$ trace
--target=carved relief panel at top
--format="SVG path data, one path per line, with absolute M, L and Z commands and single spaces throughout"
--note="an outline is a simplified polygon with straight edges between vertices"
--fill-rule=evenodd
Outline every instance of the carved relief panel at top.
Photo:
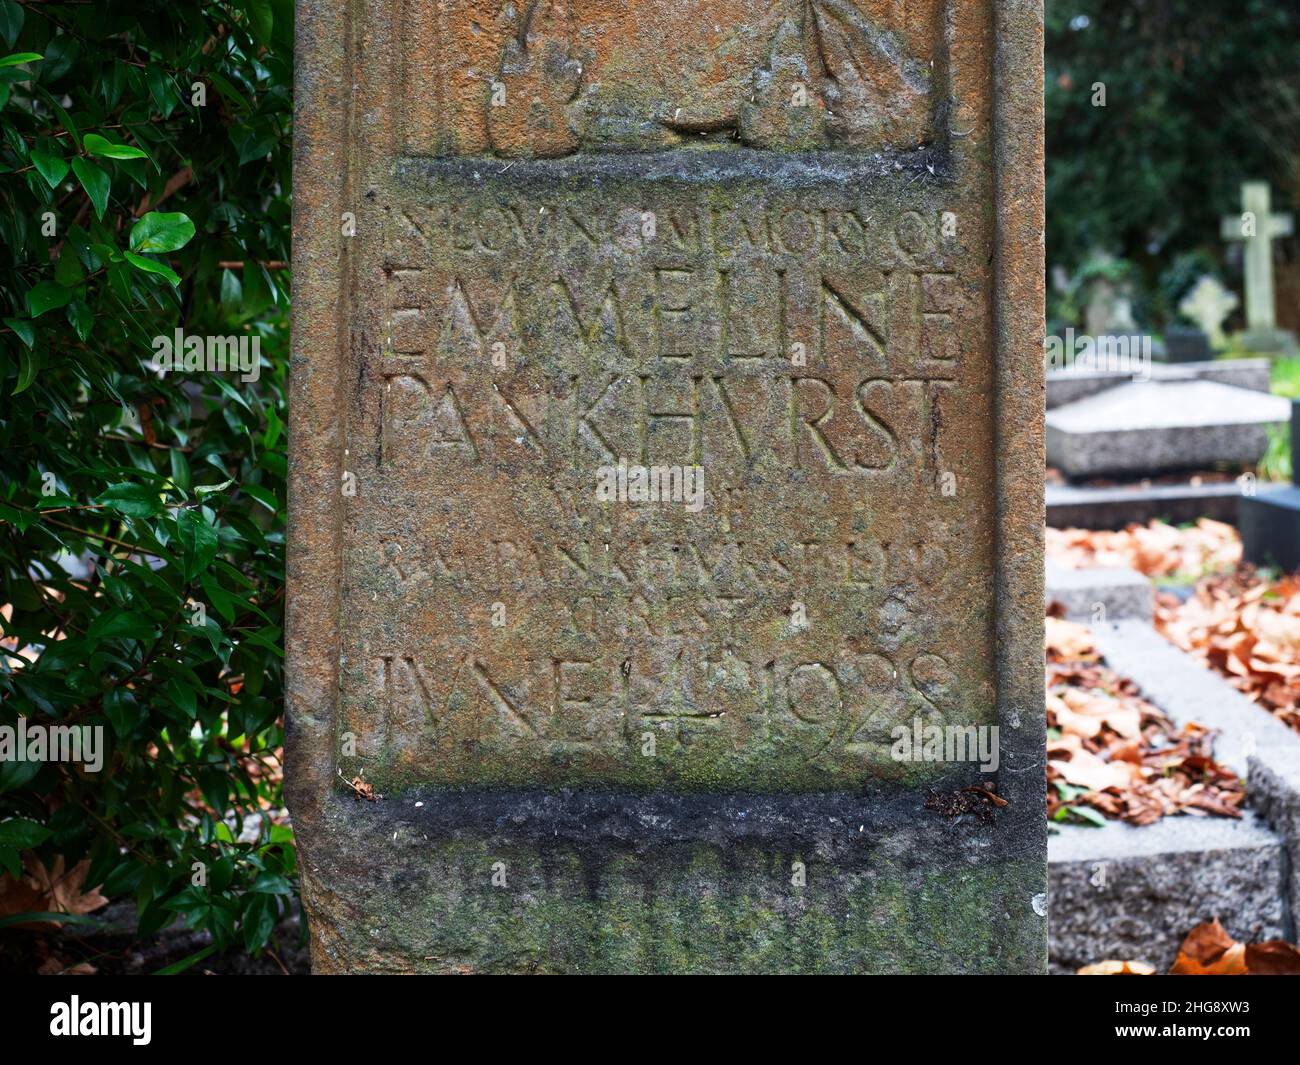
M 709 142 L 780 150 L 914 148 L 932 141 L 946 97 L 945 0 L 485 0 L 405 0 L 396 73 L 402 110 L 400 153 L 419 155 L 494 154 L 507 157 L 557 157 L 583 150 L 654 150 Z

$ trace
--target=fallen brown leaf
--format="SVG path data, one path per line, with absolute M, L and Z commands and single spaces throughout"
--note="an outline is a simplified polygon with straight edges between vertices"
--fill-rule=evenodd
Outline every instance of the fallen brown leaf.
M 1167 639 L 1225 677 L 1227 681 L 1294 729 L 1300 732 L 1300 575 L 1290 575 L 1274 581 L 1263 580 L 1251 567 L 1242 566 L 1230 573 L 1207 577 L 1198 582 L 1194 595 L 1184 602 L 1173 596 L 1158 596 L 1155 625 Z
M 53 912 L 82 915 L 87 914 L 107 904 L 109 900 L 100 893 L 98 885 L 88 890 L 82 890 L 90 867 L 89 859 L 83 859 L 65 872 L 64 867 L 65 861 L 62 855 L 56 857 L 52 868 L 47 869 L 39 859 L 29 854 L 23 863 L 28 881 L 47 899 L 47 905 L 43 908 Z
M 1246 945 L 1245 954 L 1247 970 L 1252 975 L 1300 975 L 1300 950 L 1294 945 L 1278 940 Z
M 1146 962 L 1136 961 L 1104 960 L 1093 964 L 1084 966 L 1077 971 L 1077 975 L 1154 975 L 1155 967 Z
M 1241 780 L 1213 759 L 1213 733 L 1192 722 L 1179 730 L 1160 710 L 1142 698 L 1135 685 L 1098 661 L 1055 661 L 1048 650 L 1046 710 L 1048 727 L 1048 814 L 1051 819 L 1089 820 L 1085 807 L 1105 817 L 1145 826 L 1173 814 L 1211 815 L 1238 818 L 1245 795 Z M 1082 637 L 1067 631 L 1066 645 L 1076 649 L 1083 645 Z
M 354 799 L 359 800 L 376 801 L 376 795 L 373 785 L 367 782 L 359 776 L 352 778 L 348 785 L 352 790 Z
M 47 868 L 35 854 L 27 853 L 23 860 L 23 876 L 16 880 L 7 873 L 0 874 L 0 916 L 11 916 L 21 913 L 61 913 L 82 915 L 95 911 L 110 901 L 100 893 L 98 886 L 84 891 L 84 882 L 90 867 L 89 859 L 83 859 L 65 872 L 65 857 L 57 856 L 51 868 Z M 29 927 L 52 925 L 56 922 L 31 921 Z
M 1048 615 L 1046 619 L 1046 649 L 1049 661 L 1071 662 L 1076 661 L 1094 661 L 1097 656 L 1094 642 L 1090 633 L 1085 626 Z
M 86 962 L 69 964 L 62 958 L 56 955 L 50 955 L 36 969 L 37 975 L 96 975 L 98 971 L 94 966 Z
M 8 872 L 0 873 L 0 917 L 12 916 L 24 913 L 45 912 L 48 908 L 42 893 L 22 878 L 15 879 Z
M 1177 957 L 1170 971 L 1171 975 L 1243 975 L 1247 973 L 1245 945 L 1234 940 L 1216 918 L 1192 929 L 1181 946 Z
M 1201 519 L 1194 527 L 1180 528 L 1155 520 L 1145 526 L 1134 524 L 1119 532 L 1076 529 L 1047 529 L 1046 544 L 1048 557 L 1059 564 L 1072 568 L 1111 567 L 1130 567 L 1151 577 L 1180 576 L 1194 579 L 1206 573 L 1230 570 L 1240 562 L 1242 555 L 1241 540 L 1232 526 L 1209 519 Z

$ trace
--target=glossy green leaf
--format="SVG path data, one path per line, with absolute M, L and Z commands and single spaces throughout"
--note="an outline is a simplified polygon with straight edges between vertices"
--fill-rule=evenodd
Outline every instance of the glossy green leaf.
M 26 301 L 29 314 L 34 318 L 50 310 L 64 307 L 73 298 L 73 290 L 53 281 L 41 281 L 27 292 Z
M 144 253 L 165 253 L 182 249 L 193 237 L 196 231 L 193 222 L 183 213 L 148 212 L 136 223 L 130 234 L 130 248 L 134 251 Z
M 128 516 L 146 518 L 161 512 L 162 504 L 158 491 L 137 483 L 122 482 L 112 485 L 96 499 L 98 503 L 117 512 Z
M 84 150 L 89 154 L 102 157 L 120 160 L 148 158 L 148 153 L 139 148 L 130 145 L 115 143 L 98 134 L 89 133 L 84 136 L 83 143 Z
M 102 219 L 106 210 L 111 185 L 111 181 L 107 174 L 93 163 L 78 157 L 71 160 L 71 168 L 90 200 L 97 218 Z
M 12 330 L 29 349 L 33 346 L 35 339 L 35 331 L 31 321 L 12 318 L 5 318 L 2 323 Z
M 48 185 L 53 189 L 61 184 L 67 176 L 69 171 L 69 163 L 62 158 L 40 150 L 33 150 L 30 154 L 31 161 Z
M 123 254 L 126 260 L 141 271 L 163 277 L 172 285 L 179 285 L 180 281 L 179 275 L 167 265 L 158 261 L 129 251 Z
M 207 520 L 200 509 L 185 509 L 178 511 L 176 521 L 180 540 L 185 558 L 187 576 L 192 577 L 205 569 L 215 556 L 219 542 L 216 530 Z
M 51 833 L 45 826 L 25 818 L 8 818 L 0 822 L 0 847 L 9 847 L 19 850 L 29 849 L 38 846 L 50 837 Z
M 14 0 L 0 0 L 0 36 L 8 48 L 13 46 L 24 23 L 24 11 L 22 6 Z

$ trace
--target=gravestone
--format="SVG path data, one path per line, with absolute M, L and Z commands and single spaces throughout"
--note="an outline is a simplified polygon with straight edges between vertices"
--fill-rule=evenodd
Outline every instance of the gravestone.
M 1116 336 L 1128 336 L 1136 333 L 1138 328 L 1133 316 L 1131 295 L 1127 286 L 1101 275 L 1090 282 L 1085 310 L 1085 330 L 1091 337 Z
M 1297 415 L 1300 399 L 1291 402 L 1290 429 L 1292 483 L 1288 486 L 1256 492 L 1257 486 L 1250 482 L 1237 501 L 1237 523 L 1241 535 L 1245 560 L 1257 565 L 1277 567 L 1287 572 L 1300 571 L 1300 464 L 1296 461 L 1300 453 L 1300 419 Z
M 287 775 L 315 970 L 329 972 L 1041 971 L 1045 964 L 1042 639 L 1042 373 L 1043 289 L 1041 10 L 1031 3 L 714 0 L 688 6 L 578 2 L 497 7 L 467 0 L 411 0 L 372 5 L 298 4 L 294 308 L 287 629 Z
M 1063 370 L 1048 369 L 1046 376 L 1046 406 L 1049 411 L 1095 394 L 1135 381 L 1172 382 L 1194 380 L 1207 380 L 1264 393 L 1271 392 L 1272 363 L 1267 357 L 1258 356 L 1249 358 L 1221 358 L 1198 362 L 1181 362 L 1175 365 L 1165 362 L 1155 362 L 1141 371 L 1079 368 L 1078 364 Z
M 1223 349 L 1228 343 L 1222 327 L 1224 320 L 1240 304 L 1237 296 L 1221 284 L 1218 279 L 1210 275 L 1203 275 L 1179 303 L 1179 312 L 1198 325 L 1201 331 L 1208 336 L 1210 344 L 1214 349 Z
M 1273 239 L 1293 233 L 1293 217 L 1289 214 L 1272 214 L 1270 187 L 1264 182 L 1245 182 L 1242 186 L 1242 214 L 1222 217 L 1222 239 L 1244 241 L 1244 259 L 1247 329 L 1241 338 L 1244 346 L 1251 350 L 1277 352 L 1295 350 L 1295 336 L 1277 327 L 1274 284 Z
M 1281 397 L 1190 375 L 1186 380 L 1155 380 L 1123 384 L 1050 410 L 1046 418 L 1047 462 L 1070 478 L 1121 475 L 1139 476 L 1178 470 L 1204 471 L 1221 464 L 1254 465 L 1267 451 L 1270 428 L 1287 422 L 1290 403 Z
M 1131 282 L 1100 273 L 1087 283 L 1087 298 L 1084 310 L 1084 335 L 1092 341 L 1093 367 L 1097 369 L 1119 369 L 1131 367 L 1149 367 L 1152 358 L 1164 358 L 1163 346 L 1154 344 L 1151 337 L 1142 334 L 1133 313 Z M 1114 257 L 1101 253 L 1096 260 L 1102 264 L 1115 264 Z
M 1197 363 L 1209 360 L 1214 356 L 1208 335 L 1198 328 L 1172 325 L 1167 328 L 1165 335 L 1165 361 L 1173 363 Z

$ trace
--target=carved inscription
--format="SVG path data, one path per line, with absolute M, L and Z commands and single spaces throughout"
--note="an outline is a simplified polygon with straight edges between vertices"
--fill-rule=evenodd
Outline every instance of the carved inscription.
M 362 337 L 348 449 L 359 487 L 346 538 L 345 581 L 353 588 L 344 662 L 343 727 L 372 778 L 445 784 L 573 783 L 710 788 L 850 785 L 901 771 L 889 758 L 891 729 L 910 722 L 977 724 L 993 720 L 989 372 L 984 293 L 966 282 L 984 248 L 965 245 L 949 224 L 943 184 L 927 173 L 851 182 L 809 167 L 763 183 L 742 168 L 703 182 L 559 172 L 548 183 L 468 161 L 397 165 L 381 213 L 385 251 L 368 284 L 381 309 L 382 335 Z M 886 206 L 909 186 L 908 210 Z M 676 490 L 699 486 L 693 505 Z

